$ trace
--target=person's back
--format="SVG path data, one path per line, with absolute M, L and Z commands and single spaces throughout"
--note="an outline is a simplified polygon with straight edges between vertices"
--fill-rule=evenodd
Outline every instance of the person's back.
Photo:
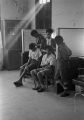
M 72 54 L 71 50 L 67 47 L 67 46 L 64 42 L 62 43 L 58 46 L 58 58 L 60 62 L 62 61 L 66 61 L 65 62 L 69 60 L 69 58 Z

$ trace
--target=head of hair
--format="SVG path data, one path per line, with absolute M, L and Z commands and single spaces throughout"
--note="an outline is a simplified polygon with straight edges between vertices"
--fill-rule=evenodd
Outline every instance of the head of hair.
M 53 29 L 49 28 L 50 29 L 46 29 L 46 33 L 48 33 L 52 34 L 53 33 Z
M 63 41 L 63 37 L 59 35 L 58 34 L 55 38 L 55 40 L 57 44 L 61 44 Z
M 36 44 L 34 43 L 30 43 L 29 45 L 29 49 L 32 50 L 34 50 L 36 48 Z
M 54 50 L 51 46 L 47 45 L 45 49 L 54 54 Z
M 35 36 L 39 33 L 35 30 L 32 30 L 31 32 L 31 36 Z

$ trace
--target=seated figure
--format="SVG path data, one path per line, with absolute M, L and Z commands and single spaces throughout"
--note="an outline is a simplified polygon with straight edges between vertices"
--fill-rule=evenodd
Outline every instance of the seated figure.
M 43 55 L 40 68 L 32 70 L 31 73 L 32 78 L 34 79 L 35 87 L 33 89 L 38 91 L 39 92 L 43 92 L 45 89 L 44 81 L 44 77 L 45 75 L 48 76 L 52 75 L 54 71 L 55 65 L 56 60 L 55 55 L 53 52 L 53 50 L 51 46 L 46 46 L 46 53 L 47 54 Z
M 29 57 L 28 62 L 24 64 L 24 65 L 20 67 L 20 77 L 18 81 L 14 82 L 14 85 L 17 87 L 23 86 L 22 82 L 22 78 L 27 74 L 29 74 L 31 70 L 36 69 L 38 67 L 39 59 L 42 55 L 42 54 L 39 48 L 37 48 L 35 43 L 31 43 L 30 45 L 29 43 Z

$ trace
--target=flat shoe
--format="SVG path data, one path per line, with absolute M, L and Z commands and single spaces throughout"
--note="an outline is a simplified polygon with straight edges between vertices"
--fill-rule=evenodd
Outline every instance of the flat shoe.
M 64 91 L 64 92 L 59 95 L 62 97 L 66 97 L 70 95 L 69 93 Z
M 14 84 L 16 87 L 20 87 L 24 85 L 23 84 L 18 82 L 14 82 Z
M 35 87 L 31 89 L 36 90 L 40 89 L 40 87 L 39 87 Z
M 33 90 L 37 90 L 37 88 L 32 88 Z
M 44 88 L 40 88 L 39 90 L 38 88 L 38 92 L 42 92 L 46 90 Z

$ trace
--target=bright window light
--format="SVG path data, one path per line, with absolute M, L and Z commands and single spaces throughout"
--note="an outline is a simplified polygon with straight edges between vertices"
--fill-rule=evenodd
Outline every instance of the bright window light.
M 46 2 L 46 0 L 43 0 L 44 5 Z
M 43 2 L 43 0 L 39 0 L 39 3 L 42 4 Z
M 46 2 L 50 2 L 50 0 L 46 0 Z
M 50 2 L 50 0 L 39 0 L 40 5 L 41 4 L 44 4 L 48 2 Z

